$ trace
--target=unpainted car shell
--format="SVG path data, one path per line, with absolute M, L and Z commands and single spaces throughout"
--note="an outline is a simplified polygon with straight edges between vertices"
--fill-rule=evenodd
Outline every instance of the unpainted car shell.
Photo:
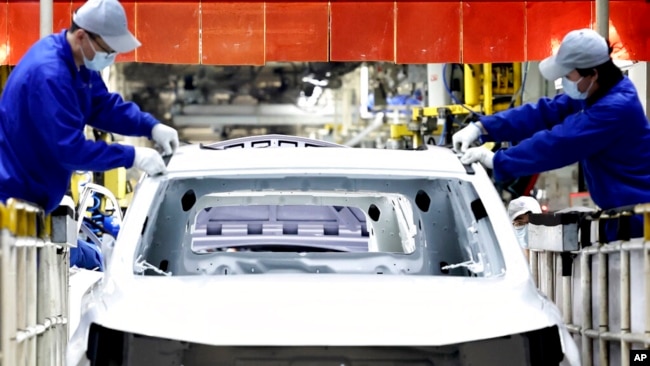
M 75 365 L 84 358 L 89 328 L 92 323 L 125 332 L 217 346 L 222 345 L 306 346 L 311 345 L 418 345 L 439 346 L 510 335 L 553 326 L 559 326 L 565 358 L 563 365 L 580 365 L 578 351 L 564 324 L 558 308 L 536 289 L 502 203 L 489 178 L 480 165 L 463 166 L 451 150 L 435 147 L 425 151 L 329 148 L 285 149 L 239 149 L 214 151 L 188 146 L 181 148 L 169 163 L 167 175 L 144 178 L 139 184 L 103 279 L 90 289 L 83 299 L 79 326 L 72 335 L 68 349 L 68 365 Z M 142 276 L 134 274 L 135 250 L 151 208 L 161 200 L 160 189 L 167 181 L 179 177 L 214 176 L 267 177 L 312 174 L 323 176 L 357 175 L 403 177 L 446 177 L 462 179 L 473 184 L 489 216 L 506 265 L 505 274 L 488 278 L 469 277 L 287 274 L 269 274 L 249 276 Z

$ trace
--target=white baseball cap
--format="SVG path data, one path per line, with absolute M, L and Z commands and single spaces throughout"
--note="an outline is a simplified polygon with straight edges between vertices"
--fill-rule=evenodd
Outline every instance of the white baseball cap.
M 142 45 L 128 29 L 126 13 L 123 7 L 118 0 L 89 0 L 73 14 L 73 22 L 81 28 L 100 36 L 109 47 L 119 53 L 124 53 L 129 52 Z
M 536 199 L 532 197 L 528 196 L 522 196 L 511 201 L 508 206 L 508 214 L 512 222 L 519 216 L 526 213 L 530 212 L 536 214 L 542 213 L 541 207 Z
M 540 62 L 539 69 L 542 76 L 548 80 L 553 81 L 566 75 L 575 69 L 583 69 L 592 68 L 605 63 L 610 60 L 610 56 L 609 47 L 606 40 L 597 32 L 591 29 L 580 29 L 569 32 L 564 38 L 556 54 L 547 58 Z

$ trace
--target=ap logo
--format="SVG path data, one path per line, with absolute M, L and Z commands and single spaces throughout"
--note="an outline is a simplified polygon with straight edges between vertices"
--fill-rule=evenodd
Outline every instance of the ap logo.
M 650 350 L 630 350 L 630 359 L 631 365 L 650 365 Z

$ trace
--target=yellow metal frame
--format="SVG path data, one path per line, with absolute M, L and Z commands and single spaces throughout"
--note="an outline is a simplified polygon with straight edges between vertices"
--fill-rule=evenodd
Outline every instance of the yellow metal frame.
M 128 181 L 127 176 L 127 170 L 123 167 L 110 170 L 104 172 L 102 185 L 112 192 L 118 201 L 121 208 L 125 208 L 128 206 L 132 193 L 127 192 L 127 185 Z M 73 173 L 71 179 L 70 188 L 72 197 L 75 204 L 79 203 L 80 196 L 79 187 L 81 181 L 86 180 L 85 174 Z M 109 133 L 103 133 L 99 136 L 98 140 L 108 143 L 113 143 Z M 102 200 L 101 209 L 104 210 L 105 200 Z
M 0 93 L 2 93 L 7 81 L 12 68 L 11 66 L 7 65 L 0 65 Z
M 103 177 L 103 186 L 110 190 L 118 201 L 121 207 L 125 207 L 128 205 L 127 192 L 127 176 L 125 167 L 120 167 L 104 172 Z M 102 133 L 100 139 L 109 144 L 113 142 L 109 133 Z M 105 202 L 102 202 L 102 209 L 104 208 Z
M 5 204 L 0 204 L 0 229 L 7 229 L 9 232 L 18 237 L 38 237 L 42 238 L 49 237 L 51 233 L 51 219 L 49 215 L 46 216 L 42 210 L 37 206 L 25 201 L 9 198 Z M 42 225 L 39 228 L 39 220 Z
M 468 115 L 470 111 L 487 115 L 509 109 L 511 102 L 494 103 L 494 96 L 516 95 L 514 106 L 519 106 L 522 102 L 520 91 L 522 84 L 522 63 L 509 63 L 499 64 L 486 63 L 482 64 L 464 64 L 464 104 L 458 104 L 412 108 L 412 122 L 419 123 L 426 117 L 437 117 L 439 109 L 444 108 L 454 115 Z M 403 124 L 400 128 L 391 126 L 391 138 L 396 139 L 403 137 L 416 135 Z M 440 133 L 441 128 L 437 128 L 435 133 Z M 418 147 L 414 140 L 414 147 Z M 419 141 L 423 140 L 420 135 Z
M 501 103 L 493 104 L 494 95 L 513 95 L 518 92 L 522 84 L 522 63 L 502 64 L 495 66 L 489 62 L 484 64 L 464 64 L 464 93 L 465 97 L 464 104 L 456 104 L 441 106 L 413 108 L 412 120 L 415 121 L 423 117 L 433 117 L 438 115 L 438 109 L 443 108 L 448 109 L 452 114 L 459 115 L 468 114 L 469 111 L 477 112 L 481 112 L 487 115 L 508 109 L 510 103 Z M 521 105 L 521 95 L 517 94 L 515 101 L 514 106 Z M 493 74 L 496 74 L 496 78 L 493 78 Z
M 420 134 L 415 131 L 410 130 L 408 125 L 404 124 L 390 124 L 390 138 L 396 140 L 403 139 L 401 138 L 408 137 L 412 139 L 413 147 L 417 147 L 423 144 L 423 138 Z

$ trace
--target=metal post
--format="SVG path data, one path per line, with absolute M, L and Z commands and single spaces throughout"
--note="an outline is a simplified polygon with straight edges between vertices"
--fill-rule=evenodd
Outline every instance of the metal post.
M 609 330 L 608 295 L 609 295 L 608 288 L 608 254 L 603 252 L 598 252 L 598 281 L 597 285 L 599 290 L 599 312 L 598 316 L 599 320 L 599 333 L 601 334 Z M 599 366 L 609 366 L 609 346 L 606 340 L 601 337 L 599 339 L 599 353 L 600 359 Z
M 428 92 L 427 103 L 427 107 L 440 107 L 445 106 L 451 103 L 451 98 L 445 87 L 445 80 L 452 80 L 453 76 L 452 67 L 447 67 L 445 71 L 444 64 L 427 64 L 427 88 Z M 448 84 L 451 89 L 451 81 L 447 81 Z
M 555 302 L 556 298 L 554 290 L 554 252 L 545 251 L 543 255 L 542 276 L 543 286 L 543 290 L 542 290 L 551 301 Z
M 540 288 L 539 271 L 539 256 L 538 252 L 534 250 L 529 250 L 530 256 L 530 266 L 533 280 L 537 288 Z
M 590 366 L 593 365 L 592 350 L 592 341 L 587 334 L 586 331 L 592 328 L 592 305 L 591 298 L 592 294 L 591 287 L 591 259 L 589 253 L 583 252 L 581 255 L 580 265 L 581 263 L 581 272 L 582 302 L 582 364 L 586 366 Z
M 644 329 L 646 338 L 650 336 L 650 301 L 647 300 L 650 298 L 650 252 L 644 245 L 643 249 L 643 277 L 645 280 L 645 325 Z M 643 217 L 644 239 L 644 244 L 650 241 L 650 205 L 646 204 L 640 206 Z M 639 211 L 635 209 L 635 213 L 639 213 Z M 644 347 L 648 348 L 647 343 Z
M 16 315 L 17 323 L 17 330 L 26 330 L 29 324 L 27 322 L 27 269 L 26 248 L 23 243 L 24 237 L 16 235 L 16 243 L 17 249 L 17 311 Z M 27 340 L 17 339 L 17 359 L 20 365 L 27 365 Z
M 515 62 L 517 63 L 513 63 L 513 85 L 514 91 L 512 92 L 516 94 L 515 105 L 516 106 L 522 105 L 522 100 L 523 90 L 520 90 L 523 82 L 522 77 L 522 63 Z
M 483 63 L 483 106 L 485 115 L 491 115 L 493 112 L 493 106 L 492 73 L 492 63 Z
M 630 252 L 621 248 L 620 255 L 620 309 L 621 313 L 620 322 L 621 333 L 624 335 L 631 332 L 631 298 L 630 289 Z M 629 357 L 630 343 L 624 340 L 620 340 L 621 350 L 621 365 L 630 365 Z
M 597 32 L 605 38 L 609 40 L 609 0 L 596 0 L 596 28 Z
M 16 343 L 15 338 L 17 326 L 16 319 L 17 306 L 16 289 L 17 274 L 16 263 L 17 257 L 15 243 L 15 239 L 8 229 L 4 228 L 0 231 L 0 247 L 1 251 L 0 276 L 2 283 L 0 287 L 0 299 L 2 300 L 0 308 L 0 350 L 2 350 L 2 359 L 3 365 L 14 365 L 18 364 L 16 357 Z
M 40 0 L 40 37 L 43 38 L 53 33 L 53 0 Z
M 37 323 L 37 266 L 36 239 L 30 238 L 26 240 L 26 258 L 27 262 L 26 266 L 27 272 L 27 326 L 36 328 Z M 26 345 L 28 349 L 28 359 L 27 366 L 36 366 L 36 357 L 37 341 L 35 336 L 29 338 Z

